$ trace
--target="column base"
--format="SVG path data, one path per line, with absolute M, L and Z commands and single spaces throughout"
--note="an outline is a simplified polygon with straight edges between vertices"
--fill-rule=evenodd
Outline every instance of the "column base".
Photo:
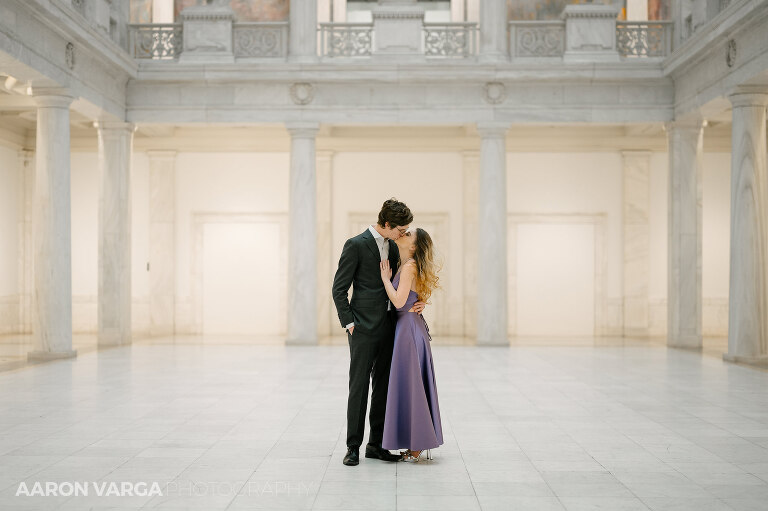
M 38 351 L 34 351 L 28 352 L 27 356 L 27 360 L 31 362 L 33 361 L 37 362 L 71 358 L 75 358 L 77 355 L 77 350 L 71 350 L 67 351 L 58 352 Z
M 698 351 L 702 350 L 703 345 L 702 338 L 698 337 L 693 337 L 689 338 L 684 338 L 672 339 L 668 338 L 667 342 L 667 346 L 671 348 L 685 349 L 690 350 Z
M 99 347 L 111 347 L 124 346 L 132 344 L 132 341 L 130 335 L 126 338 L 122 336 L 118 335 L 110 335 L 99 335 L 97 343 Z
M 724 361 L 729 362 L 746 364 L 764 367 L 768 367 L 768 356 L 758 356 L 754 357 L 746 356 L 732 355 L 728 353 L 724 353 L 722 357 Z
M 494 338 L 492 339 L 476 339 L 476 346 L 503 347 L 510 347 L 510 342 L 509 338 Z
M 286 338 L 285 343 L 286 346 L 315 346 L 319 344 L 317 336 L 311 337 L 313 336 L 305 336 L 307 337 L 295 338 Z

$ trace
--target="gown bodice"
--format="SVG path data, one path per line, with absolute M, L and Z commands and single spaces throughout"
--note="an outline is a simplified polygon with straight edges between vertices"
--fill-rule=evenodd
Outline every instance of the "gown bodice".
M 405 304 L 401 308 L 397 308 L 397 313 L 403 313 L 408 311 L 418 300 L 418 296 L 416 292 L 410 289 L 408 297 Z M 395 276 L 392 282 L 394 288 L 397 290 L 399 285 L 400 277 L 400 271 Z

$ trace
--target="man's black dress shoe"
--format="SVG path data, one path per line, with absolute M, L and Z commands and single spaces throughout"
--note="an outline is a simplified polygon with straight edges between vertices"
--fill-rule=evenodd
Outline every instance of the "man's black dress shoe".
M 379 446 L 378 447 L 370 444 L 366 445 L 365 458 L 373 458 L 391 462 L 398 461 L 403 457 L 399 454 L 393 454 L 387 450 Z
M 347 452 L 343 460 L 343 465 L 354 466 L 359 464 L 359 449 L 356 447 L 348 447 Z

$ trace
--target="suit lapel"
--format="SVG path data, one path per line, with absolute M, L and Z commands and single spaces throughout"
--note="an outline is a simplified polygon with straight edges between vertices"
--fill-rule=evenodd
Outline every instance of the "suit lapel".
M 367 228 L 363 234 L 363 238 L 364 238 L 368 247 L 374 254 L 377 260 L 381 261 L 381 255 L 379 251 L 378 246 L 373 236 Z

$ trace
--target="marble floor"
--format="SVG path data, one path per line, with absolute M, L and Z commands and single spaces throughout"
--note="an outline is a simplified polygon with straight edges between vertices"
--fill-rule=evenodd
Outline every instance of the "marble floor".
M 0 374 L 0 510 L 171 509 L 398 510 L 697 510 L 768 510 L 768 372 L 726 363 L 711 354 L 668 349 L 660 343 L 644 341 L 588 342 L 517 342 L 508 348 L 481 348 L 435 343 L 434 352 L 445 444 L 433 452 L 434 461 L 412 464 L 363 459 L 358 467 L 343 466 L 348 349 L 334 342 L 314 347 L 289 347 L 267 344 L 196 342 L 192 339 L 141 340 L 128 347 L 84 351 L 75 359 L 9 369 Z M 76 482 L 89 488 L 88 496 L 66 494 Z M 32 493 L 37 482 L 43 487 L 45 495 L 17 495 L 22 486 Z M 119 489 L 98 497 L 98 487 Z

